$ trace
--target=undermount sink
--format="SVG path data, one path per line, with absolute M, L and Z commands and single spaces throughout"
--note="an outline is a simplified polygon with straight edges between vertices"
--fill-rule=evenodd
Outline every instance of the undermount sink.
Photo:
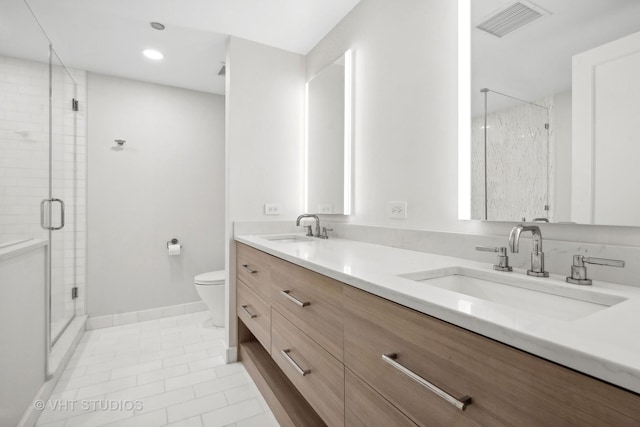
M 313 240 L 308 237 L 296 235 L 278 235 L 276 236 L 263 236 L 262 238 L 266 240 L 281 243 L 289 243 L 308 242 Z
M 398 276 L 450 291 L 512 308 L 561 320 L 575 320 L 581 318 L 625 301 L 625 298 L 617 296 L 580 288 L 574 285 L 569 285 L 548 279 L 531 279 L 525 276 L 516 276 L 512 273 L 503 273 L 489 272 L 461 267 L 454 267 L 436 271 L 430 271 L 406 274 Z M 461 311 L 469 312 L 470 308 L 467 303 L 460 305 Z M 469 299 L 469 303 L 473 304 L 473 300 Z

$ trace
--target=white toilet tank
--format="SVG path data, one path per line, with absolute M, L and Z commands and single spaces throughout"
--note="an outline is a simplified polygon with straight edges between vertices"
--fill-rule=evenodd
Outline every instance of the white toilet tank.
M 225 323 L 224 318 L 225 311 L 224 307 L 225 295 L 225 270 L 209 272 L 197 275 L 194 279 L 196 289 L 200 297 L 205 303 L 209 309 L 212 319 L 213 325 L 220 327 L 224 327 Z

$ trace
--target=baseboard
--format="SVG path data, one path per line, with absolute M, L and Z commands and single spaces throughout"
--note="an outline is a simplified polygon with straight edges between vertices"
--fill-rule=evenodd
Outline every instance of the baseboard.
M 226 347 L 226 342 L 225 344 L 224 355 L 225 363 L 229 364 L 238 361 L 238 347 Z
M 157 319 L 193 313 L 207 310 L 206 304 L 202 301 L 188 303 L 133 312 L 95 317 L 90 317 L 87 321 L 86 326 L 86 330 L 91 330 L 104 328 Z

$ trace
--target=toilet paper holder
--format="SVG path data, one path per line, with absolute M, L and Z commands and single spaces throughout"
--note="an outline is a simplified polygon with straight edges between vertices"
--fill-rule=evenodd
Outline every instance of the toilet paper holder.
M 174 245 L 179 243 L 178 239 L 176 238 L 172 238 L 171 240 L 167 241 L 166 245 L 168 250 L 169 246 L 170 245 Z M 180 248 L 182 248 L 182 246 L 180 243 Z

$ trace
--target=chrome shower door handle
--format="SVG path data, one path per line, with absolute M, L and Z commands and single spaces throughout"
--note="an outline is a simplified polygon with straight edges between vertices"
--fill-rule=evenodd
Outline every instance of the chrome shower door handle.
M 60 225 L 57 227 L 51 227 L 50 229 L 55 231 L 64 228 L 65 224 L 65 204 L 63 200 L 61 199 L 56 198 L 52 198 L 51 200 L 50 198 L 51 203 L 58 202 L 60 205 L 61 212 L 60 217 Z
M 51 201 L 48 199 L 43 199 L 40 204 L 40 222 L 41 228 L 45 229 L 46 230 L 50 230 L 50 226 L 45 225 L 45 204 Z
M 40 224 L 42 228 L 48 230 L 53 231 L 62 229 L 65 225 L 65 204 L 62 199 L 54 198 L 48 199 L 42 199 L 40 206 Z M 50 210 L 53 202 L 59 202 L 61 211 L 60 218 L 60 224 L 58 227 L 54 227 L 49 224 L 45 225 L 45 206 L 48 202 Z M 48 216 L 51 217 L 51 215 Z

